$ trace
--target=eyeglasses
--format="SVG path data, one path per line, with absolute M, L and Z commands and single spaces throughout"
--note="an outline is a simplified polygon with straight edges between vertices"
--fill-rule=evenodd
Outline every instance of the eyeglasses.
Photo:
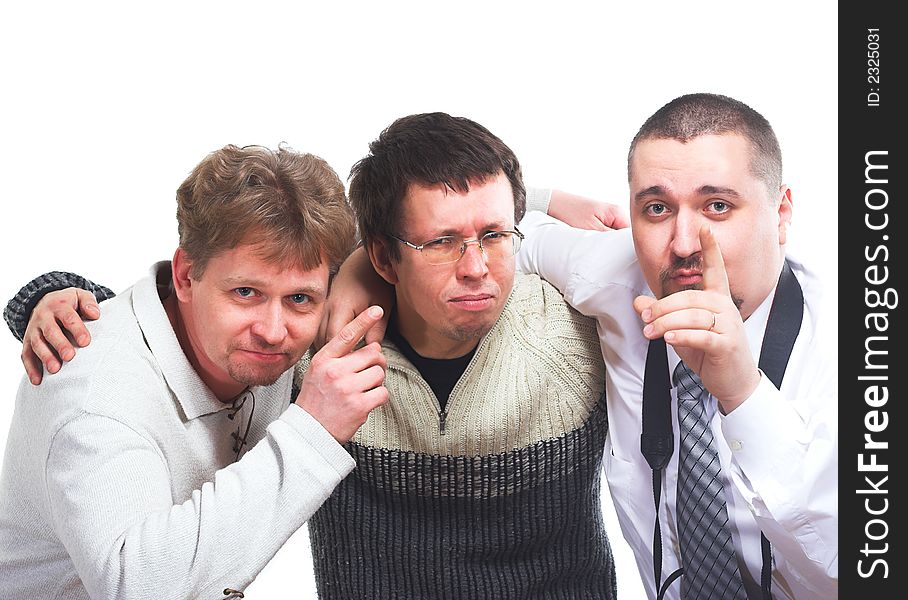
M 514 230 L 488 232 L 477 239 L 465 239 L 455 236 L 445 236 L 427 241 L 422 244 L 417 245 L 393 235 L 391 237 L 411 248 L 420 252 L 429 265 L 441 265 L 457 262 L 466 251 L 467 245 L 473 243 L 478 244 L 480 250 L 488 260 L 504 259 L 514 256 L 519 249 L 524 236 L 515 226 Z

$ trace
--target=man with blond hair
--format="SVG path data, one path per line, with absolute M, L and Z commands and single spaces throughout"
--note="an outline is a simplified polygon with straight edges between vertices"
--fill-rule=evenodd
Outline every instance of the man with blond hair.
M 375 407 L 385 401 L 384 362 L 377 343 L 354 349 L 358 341 L 382 315 L 378 307 L 366 311 L 316 354 L 302 389 L 291 397 L 292 367 L 309 347 L 317 332 L 331 273 L 348 254 L 354 239 L 354 219 L 339 178 L 321 158 L 284 149 L 227 146 L 205 157 L 176 192 L 180 243 L 170 262 L 158 262 L 147 277 L 105 304 L 105 318 L 88 325 L 92 342 L 75 365 L 38 386 L 24 380 L 18 394 L 0 480 L 0 596 L 7 598 L 237 598 L 278 549 L 314 512 L 355 465 L 343 446 Z

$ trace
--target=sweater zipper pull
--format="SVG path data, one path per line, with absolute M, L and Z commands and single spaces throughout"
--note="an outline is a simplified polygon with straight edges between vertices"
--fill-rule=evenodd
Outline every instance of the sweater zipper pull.
M 448 411 L 444 410 L 439 412 L 439 432 L 441 435 L 445 435 L 446 420 L 447 416 L 447 412 Z

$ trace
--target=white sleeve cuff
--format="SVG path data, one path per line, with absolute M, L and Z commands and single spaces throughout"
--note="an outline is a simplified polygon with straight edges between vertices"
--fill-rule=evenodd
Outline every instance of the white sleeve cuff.
M 547 188 L 539 188 L 527 187 L 526 192 L 526 211 L 538 211 L 543 213 L 547 213 L 551 198 L 552 190 Z
M 288 424 L 305 440 L 308 446 L 317 451 L 324 461 L 334 466 L 343 477 L 355 467 L 355 461 L 344 448 L 317 420 L 297 404 L 291 403 L 289 407 L 283 412 L 279 420 Z

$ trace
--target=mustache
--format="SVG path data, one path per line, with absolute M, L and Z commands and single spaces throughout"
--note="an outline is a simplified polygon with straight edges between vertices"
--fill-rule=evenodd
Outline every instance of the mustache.
M 660 271 L 659 277 L 662 284 L 664 284 L 676 275 L 677 271 L 682 270 L 697 270 L 702 272 L 702 253 L 698 252 L 697 253 L 684 257 L 673 256 L 671 263 L 668 267 Z
M 248 351 L 264 353 L 280 353 L 290 355 L 290 350 L 283 345 L 275 345 L 269 344 L 260 339 L 254 337 L 243 344 L 235 346 L 238 349 Z

